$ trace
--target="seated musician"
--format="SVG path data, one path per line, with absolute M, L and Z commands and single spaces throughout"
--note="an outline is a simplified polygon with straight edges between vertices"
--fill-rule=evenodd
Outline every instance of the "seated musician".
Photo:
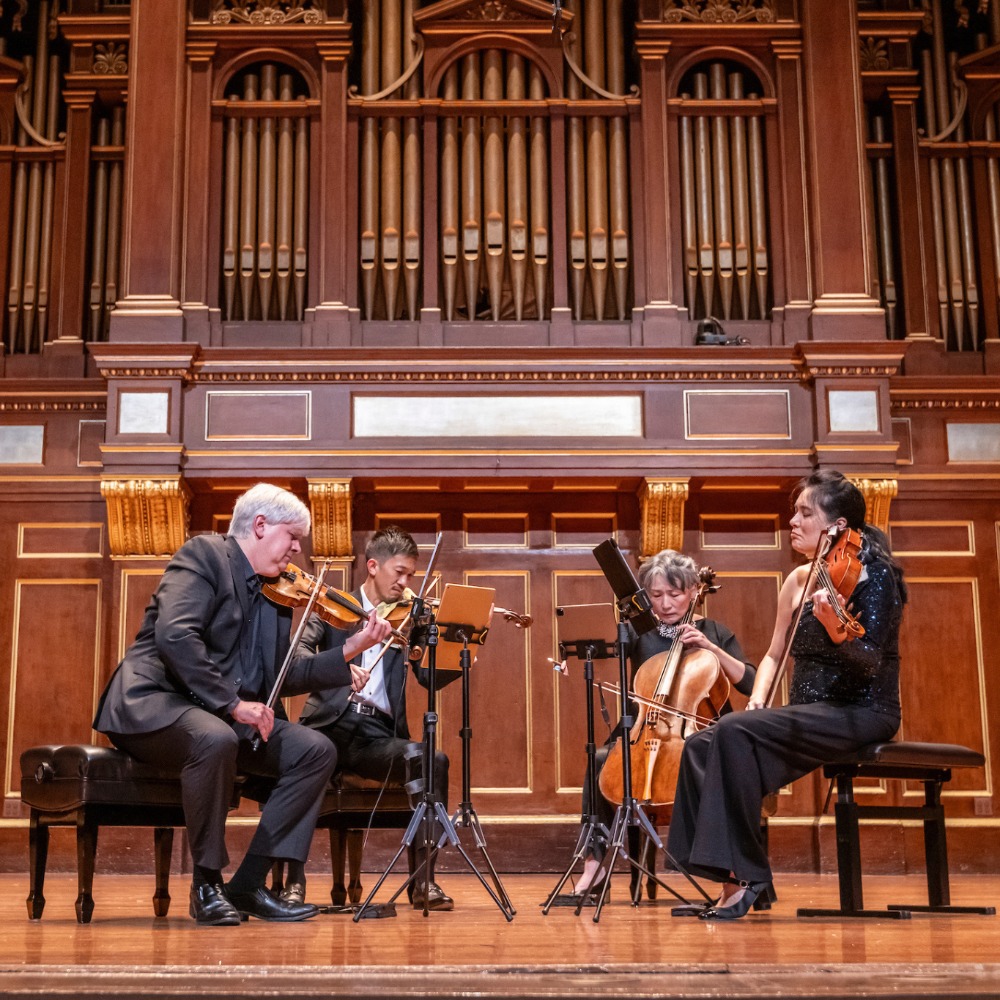
M 404 783 L 420 775 L 421 759 L 411 753 L 420 751 L 422 744 L 411 742 L 406 717 L 405 686 L 407 663 L 399 647 L 391 645 L 381 657 L 382 648 L 370 648 L 352 664 L 361 670 L 366 681 L 361 689 L 353 692 L 349 685 L 313 693 L 302 710 L 299 723 L 326 736 L 336 746 L 340 768 L 382 782 Z M 389 526 L 375 533 L 366 544 L 366 579 L 354 595 L 367 611 L 400 601 L 416 569 L 418 549 L 413 537 L 397 526 Z M 344 647 L 346 634 L 314 616 L 306 626 L 299 649 L 303 655 Z M 417 876 L 410 890 L 413 908 L 423 909 L 425 897 L 429 909 L 452 910 L 454 901 L 434 882 L 433 862 L 430 873 Z M 292 865 L 288 871 L 288 884 L 281 895 L 293 901 L 305 900 L 305 865 Z M 437 750 L 434 765 L 435 796 L 447 805 L 449 758 Z M 423 850 L 411 845 L 408 858 L 411 875 L 423 863 Z M 423 671 L 417 672 L 418 683 L 427 682 Z
M 300 921 L 316 914 L 316 907 L 276 899 L 263 886 L 274 859 L 306 859 L 324 791 L 336 764 L 336 753 L 327 740 L 286 720 L 279 700 L 273 710 L 265 704 L 289 646 L 291 611 L 262 598 L 259 579 L 277 577 L 310 529 L 310 512 L 294 494 L 262 482 L 243 494 L 235 504 L 228 536 L 202 534 L 187 541 L 170 560 L 147 608 L 140 630 L 101 696 L 93 726 L 119 748 L 147 764 L 174 766 L 180 773 L 183 808 L 194 867 L 189 913 L 201 925 L 237 925 L 248 916 L 277 921 Z M 282 690 L 289 694 L 351 683 L 347 660 L 389 635 L 389 624 L 374 618 L 343 647 L 295 661 Z M 238 771 L 275 780 L 244 860 L 225 886 L 222 873 L 229 860 L 225 842 L 226 817 Z M 260 735 L 259 749 L 250 741 Z
M 666 548 L 642 564 L 638 574 L 639 582 L 649 596 L 654 614 L 659 621 L 656 628 L 637 636 L 630 625 L 629 652 L 632 683 L 642 665 L 658 654 L 669 651 L 676 642 L 682 643 L 686 650 L 707 650 L 717 657 L 720 668 L 730 684 L 743 694 L 749 695 L 754 684 L 755 667 L 747 661 L 736 637 L 727 627 L 714 620 L 697 615 L 688 615 L 699 592 L 700 575 L 698 567 L 690 557 Z M 594 854 L 586 859 L 583 872 L 575 887 L 577 895 L 589 891 L 602 857 Z M 594 811 L 601 823 L 610 828 L 614 807 L 600 794 Z M 620 732 L 616 729 L 605 746 L 597 751 L 597 769 L 601 771 Z M 590 814 L 590 805 L 585 782 L 583 812 Z M 727 712 L 731 710 L 727 700 L 722 710 Z M 681 624 L 686 617 L 690 617 L 688 624 Z
M 899 565 L 893 560 L 886 535 L 866 522 L 864 495 L 839 472 L 822 469 L 801 482 L 791 521 L 791 548 L 812 558 L 823 533 L 851 529 L 860 535 L 860 576 L 848 601 L 825 581 L 813 584 L 809 565 L 796 568 L 782 585 L 771 645 L 758 670 L 747 711 L 731 715 L 685 741 L 667 847 L 672 857 L 690 873 L 724 883 L 719 900 L 699 915 L 704 919 L 734 919 L 745 915 L 758 895 L 770 887 L 772 874 L 758 825 L 762 798 L 832 759 L 894 735 L 900 723 L 898 637 L 906 591 Z M 788 635 L 802 602 L 802 613 L 789 646 L 794 665 L 787 706 L 767 707 Z M 845 606 L 863 629 L 863 636 L 852 638 L 851 621 L 844 617 Z

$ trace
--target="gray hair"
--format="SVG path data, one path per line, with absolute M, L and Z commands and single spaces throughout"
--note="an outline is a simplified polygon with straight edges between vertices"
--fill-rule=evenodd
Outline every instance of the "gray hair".
M 308 533 L 311 522 L 310 510 L 293 494 L 277 486 L 267 483 L 258 483 L 239 497 L 234 506 L 229 530 L 229 534 L 236 538 L 246 538 L 251 535 L 254 518 L 259 514 L 263 515 L 270 524 L 294 524 L 302 526 L 303 534 Z
M 693 559 L 674 550 L 664 549 L 639 566 L 639 583 L 646 589 L 659 577 L 664 579 L 671 587 L 681 591 L 686 591 L 699 583 L 699 570 Z

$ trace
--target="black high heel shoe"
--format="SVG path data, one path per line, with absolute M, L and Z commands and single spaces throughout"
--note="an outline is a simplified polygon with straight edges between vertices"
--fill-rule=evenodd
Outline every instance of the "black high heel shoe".
M 738 901 L 729 905 L 721 906 L 717 904 L 708 908 L 698 915 L 700 920 L 732 920 L 740 918 L 746 915 L 757 900 L 759 896 L 771 887 L 771 882 L 749 882 L 738 880 L 729 880 L 729 884 L 737 885 L 743 890 L 743 894 Z M 769 894 L 765 894 L 765 898 L 769 898 Z

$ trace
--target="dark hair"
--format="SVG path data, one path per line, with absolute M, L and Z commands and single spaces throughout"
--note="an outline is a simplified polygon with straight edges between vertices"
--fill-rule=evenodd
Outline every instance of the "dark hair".
M 903 580 L 903 569 L 893 556 L 888 536 L 881 529 L 865 522 L 866 503 L 860 490 L 837 470 L 823 469 L 814 472 L 797 484 L 796 497 L 808 489 L 812 503 L 819 507 L 833 521 L 841 517 L 846 520 L 848 527 L 862 533 L 861 561 L 865 564 L 880 560 L 888 564 L 895 574 L 902 603 L 907 601 L 907 589 Z
M 365 560 L 374 559 L 381 564 L 394 556 L 400 555 L 416 559 L 419 553 L 418 546 L 410 534 L 397 525 L 389 525 L 377 531 L 367 541 L 365 549 Z

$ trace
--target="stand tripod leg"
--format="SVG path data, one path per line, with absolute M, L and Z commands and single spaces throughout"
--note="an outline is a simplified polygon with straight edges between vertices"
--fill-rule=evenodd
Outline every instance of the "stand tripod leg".
M 578 839 L 568 866 L 544 903 L 542 913 L 546 916 L 559 896 L 563 887 L 573 872 L 578 862 L 585 862 L 589 852 L 595 856 L 603 851 L 606 846 L 610 841 L 610 832 L 598 819 L 596 815 L 592 814 L 582 823 Z
M 373 899 L 403 853 L 412 843 L 416 833 L 426 814 L 427 806 L 426 801 L 421 801 L 416 808 L 404 833 L 400 847 L 373 887 L 368 896 L 355 913 L 353 918 L 354 922 L 358 922 L 372 903 Z M 393 896 L 393 902 L 405 888 L 413 882 L 416 873 L 415 871 Z
M 478 816 L 470 803 L 465 803 L 462 812 L 462 825 L 466 826 L 473 831 L 474 840 L 487 867 L 498 897 L 502 902 L 502 908 L 512 917 L 516 912 L 487 851 L 486 840 Z M 455 824 L 458 825 L 458 814 L 456 814 Z

